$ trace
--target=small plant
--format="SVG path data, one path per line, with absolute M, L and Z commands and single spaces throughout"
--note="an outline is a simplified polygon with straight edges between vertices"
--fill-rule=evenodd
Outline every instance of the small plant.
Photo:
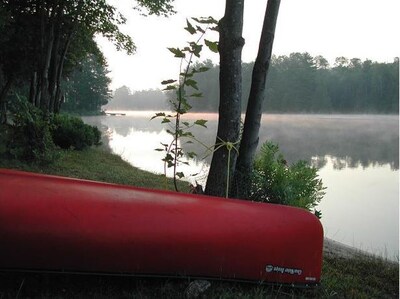
M 195 74 L 207 71 L 209 68 L 205 67 L 193 68 L 192 63 L 195 56 L 199 58 L 203 47 L 203 43 L 213 52 L 218 52 L 218 44 L 203 38 L 207 30 L 217 30 L 217 21 L 211 17 L 207 18 L 191 18 L 196 24 L 194 27 L 187 19 L 187 27 L 184 28 L 192 35 L 199 34 L 197 40 L 188 43 L 189 45 L 183 48 L 168 48 L 168 50 L 181 60 L 179 78 L 178 80 L 171 79 L 160 82 L 167 87 L 163 91 L 176 91 L 176 97 L 170 102 L 173 112 L 169 114 L 162 112 L 156 114 L 151 119 L 162 117 L 162 124 L 167 124 L 171 127 L 167 131 L 172 137 L 172 141 L 168 144 L 161 143 L 162 147 L 155 150 L 165 152 L 165 156 L 162 160 L 164 163 L 164 170 L 165 176 L 167 168 L 173 167 L 173 177 L 175 190 L 178 191 L 177 178 L 183 178 L 185 173 L 177 171 L 178 164 L 189 164 L 182 159 L 186 156 L 192 158 L 197 155 L 193 152 L 185 153 L 180 143 L 181 139 L 185 138 L 189 139 L 186 143 L 193 143 L 193 140 L 199 142 L 195 137 L 190 130 L 194 126 L 201 126 L 206 128 L 207 121 L 203 119 L 199 119 L 193 122 L 181 121 L 181 116 L 190 111 L 191 107 L 188 100 L 191 98 L 199 98 L 203 96 L 198 90 L 197 82 L 194 78 Z M 187 88 L 191 88 L 194 92 L 187 95 Z M 203 144 L 204 148 L 209 148 Z
M 322 180 L 318 178 L 317 169 L 308 165 L 305 161 L 300 161 L 292 165 L 288 165 L 282 154 L 279 151 L 279 146 L 271 142 L 267 142 L 262 145 L 261 150 L 254 164 L 254 172 L 252 178 L 252 187 L 250 199 L 256 201 L 266 202 L 300 207 L 314 212 L 317 217 L 321 218 L 321 211 L 314 210 L 325 194 Z
M 53 124 L 51 132 L 54 143 L 61 148 L 66 149 L 73 148 L 77 150 L 81 150 L 87 147 L 100 144 L 101 134 L 97 127 L 88 125 L 84 123 L 81 119 L 76 117 L 64 114 L 56 114 L 53 119 Z

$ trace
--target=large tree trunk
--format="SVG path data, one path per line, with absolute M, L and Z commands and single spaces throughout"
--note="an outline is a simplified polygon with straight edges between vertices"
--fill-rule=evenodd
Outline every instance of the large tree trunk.
M 36 105 L 36 97 L 37 79 L 37 72 L 33 72 L 32 76 L 31 77 L 30 87 L 29 96 L 29 102 L 34 105 Z
M 38 74 L 39 78 L 38 83 L 38 101 L 41 109 L 46 112 L 49 112 L 50 102 L 51 94 L 50 96 L 49 81 L 49 76 L 50 66 L 53 50 L 55 38 L 55 20 L 53 16 L 55 13 L 55 6 L 53 6 L 51 10 L 47 7 L 48 8 L 41 7 L 40 15 L 41 19 L 40 38 L 40 56 L 41 60 L 40 62 Z
M 256 151 L 259 141 L 259 132 L 262 113 L 262 104 L 264 100 L 266 80 L 271 58 L 277 18 L 280 4 L 280 0 L 269 0 L 266 10 L 264 20 L 259 46 L 258 54 L 253 68 L 251 88 L 249 97 L 244 126 L 234 178 L 234 190 L 232 190 L 235 197 L 244 198 L 248 198 L 250 189 L 252 168 Z
M 57 72 L 56 85 L 56 91 L 54 101 L 53 110 L 54 114 L 59 112 L 62 100 L 61 81 L 63 70 L 63 68 L 67 52 L 69 48 L 72 38 L 72 30 L 68 35 L 62 52 L 60 56 L 58 68 Z
M 6 83 L 0 91 L 0 124 L 5 124 L 7 121 L 7 103 L 6 98 L 9 91 L 11 87 L 13 80 L 13 76 L 11 76 L 7 79 Z
M 219 42 L 220 64 L 220 93 L 219 116 L 218 128 L 215 149 L 213 156 L 209 173 L 205 192 L 210 195 L 219 196 L 228 196 L 227 192 L 227 188 L 229 188 L 238 152 L 234 149 L 228 150 L 230 145 L 238 146 L 240 130 L 241 104 L 242 89 L 241 66 L 241 56 L 244 40 L 242 36 L 243 20 L 244 0 L 226 0 L 225 16 L 219 21 L 220 37 Z
M 59 29 L 59 25 L 57 24 L 56 26 L 52 52 L 49 70 L 49 78 L 48 82 L 49 86 L 48 85 L 49 95 L 49 111 L 52 112 L 54 111 L 54 107 L 56 95 L 57 78 L 58 70 L 60 63 L 61 58 L 60 57 L 59 53 L 61 34 Z

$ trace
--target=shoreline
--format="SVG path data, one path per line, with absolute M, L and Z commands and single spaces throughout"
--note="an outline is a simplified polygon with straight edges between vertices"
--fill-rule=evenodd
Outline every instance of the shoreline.
M 347 259 L 356 258 L 354 257 L 376 258 L 381 259 L 388 262 L 395 264 L 399 264 L 399 259 L 395 260 L 378 254 L 374 254 L 367 251 L 350 246 L 334 240 L 326 237 L 324 237 L 323 250 L 324 255 L 328 257 L 342 258 Z

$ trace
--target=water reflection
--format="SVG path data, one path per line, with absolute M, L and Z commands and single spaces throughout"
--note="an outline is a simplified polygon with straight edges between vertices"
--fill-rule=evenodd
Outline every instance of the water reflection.
M 399 173 L 391 169 L 389 165 L 365 168 L 359 164 L 359 167 L 335 169 L 333 157 L 327 156 L 325 166 L 319 170 L 319 174 L 328 189 L 318 208 L 322 210 L 322 219 L 325 235 L 342 243 L 396 260 L 399 250 Z
M 165 152 L 157 151 L 154 149 L 158 148 L 162 148 L 161 143 L 168 144 L 171 140 L 171 135 L 164 130 L 157 132 L 151 132 L 130 128 L 125 136 L 116 130 L 112 130 L 109 138 L 108 145 L 113 152 L 121 156 L 123 159 L 136 167 L 159 174 L 163 174 L 166 173 L 168 177 L 173 175 L 173 169 L 165 167 L 165 164 L 161 161 L 165 156 Z M 183 158 L 178 166 L 178 171 L 185 173 L 186 179 L 192 183 L 198 182 L 204 185 L 209 167 L 207 163 L 201 160 Z M 180 142 L 177 146 L 181 146 Z
M 327 164 L 325 156 L 336 157 L 335 168 L 340 169 L 360 166 L 365 167 L 388 164 L 396 171 L 399 167 L 399 135 L 398 116 L 349 115 L 263 115 L 260 133 L 260 143 L 270 139 L 279 144 L 281 150 L 289 163 L 301 160 L 311 161 L 318 169 Z M 153 132 L 160 132 L 165 126 L 161 125 L 159 120 L 149 120 L 153 113 L 149 112 L 131 112 L 124 116 L 110 116 L 86 117 L 85 121 L 101 127 L 108 127 L 117 134 L 127 137 L 133 127 L 136 131 Z M 202 118 L 209 119 L 208 129 L 197 127 L 193 128 L 193 134 L 204 143 L 210 145 L 214 143 L 217 126 L 216 114 L 194 114 L 187 116 L 193 119 Z M 187 150 L 197 152 L 201 156 L 204 152 L 203 148 L 193 145 L 185 145 Z

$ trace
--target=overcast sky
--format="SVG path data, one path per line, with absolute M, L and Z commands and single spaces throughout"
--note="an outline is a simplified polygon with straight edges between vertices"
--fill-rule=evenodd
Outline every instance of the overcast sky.
M 333 64 L 335 57 L 359 58 L 382 62 L 392 62 L 394 58 L 400 56 L 400 14 L 400 0 L 282 0 L 278 18 L 273 53 L 277 55 L 287 55 L 293 52 L 307 52 L 314 56 L 322 55 Z M 113 89 L 126 85 L 132 90 L 139 90 L 162 87 L 160 81 L 168 79 L 176 79 L 179 69 L 179 60 L 168 51 L 166 47 L 181 47 L 194 39 L 183 29 L 186 25 L 186 18 L 211 16 L 218 20 L 223 16 L 225 0 L 175 0 L 175 8 L 178 13 L 168 18 L 160 17 L 144 17 L 132 8 L 135 2 L 131 0 L 109 0 L 128 20 L 127 24 L 120 29 L 132 37 L 137 47 L 136 53 L 132 56 L 116 51 L 112 44 L 103 38 L 98 39 L 100 46 L 108 61 Z M 257 53 L 259 38 L 267 0 L 245 0 L 244 34 L 245 42 L 242 58 L 244 62 L 254 61 Z M 209 58 L 218 63 L 219 55 L 206 52 L 202 55 L 201 60 Z M 211 36 L 207 39 L 218 40 L 217 35 Z

